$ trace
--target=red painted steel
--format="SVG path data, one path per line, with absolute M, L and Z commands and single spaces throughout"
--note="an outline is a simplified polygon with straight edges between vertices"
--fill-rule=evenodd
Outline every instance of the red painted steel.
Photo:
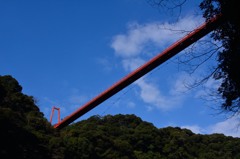
M 172 57 L 186 48 L 218 27 L 219 25 L 223 20 L 222 15 L 215 16 L 217 17 L 211 19 L 207 22 L 203 24 L 192 32 L 173 44 L 162 52 L 140 67 L 135 70 L 103 92 L 88 102 L 71 114 L 55 125 L 54 124 L 54 128 L 56 128 L 60 129 L 66 126 L 71 123 L 78 118 L 97 106 L 106 100 L 126 87 L 152 70 Z
M 54 114 L 54 110 L 57 110 L 58 112 L 58 123 L 60 123 L 61 122 L 60 117 L 60 108 L 58 108 L 54 106 L 53 105 L 51 114 L 50 119 L 50 123 L 52 123 L 52 119 Z

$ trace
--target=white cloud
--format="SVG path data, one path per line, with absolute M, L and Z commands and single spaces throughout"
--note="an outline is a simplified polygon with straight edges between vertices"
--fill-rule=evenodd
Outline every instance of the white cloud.
M 171 44 L 177 40 L 182 37 L 188 32 L 185 31 L 190 31 L 203 22 L 203 19 L 199 17 L 189 16 L 188 17 L 180 18 L 178 22 L 174 23 L 165 23 L 155 22 L 143 24 L 133 23 L 129 24 L 127 30 L 126 34 L 121 34 L 114 36 L 111 46 L 115 50 L 115 55 L 121 58 L 123 67 L 127 71 L 133 71 L 145 62 L 144 53 L 149 46 L 154 48 L 158 50 L 164 49 Z M 185 96 L 182 94 L 188 90 L 185 84 L 193 84 L 198 75 L 193 78 L 183 73 L 174 77 L 168 92 L 164 92 L 164 95 L 161 90 L 155 83 L 149 82 L 146 78 L 142 78 L 134 83 L 140 88 L 139 94 L 140 98 L 147 104 L 147 111 L 151 111 L 155 108 L 162 110 L 169 110 L 180 106 Z M 198 134 L 203 134 L 222 133 L 228 136 L 240 137 L 240 130 L 238 130 L 239 124 L 239 118 L 234 117 L 204 128 L 200 126 L 196 125 L 186 125 L 180 127 L 189 129 Z M 203 87 L 209 90 L 216 89 L 219 85 L 219 80 L 217 83 L 214 79 L 209 79 L 204 85 Z M 202 90 L 195 92 L 197 97 L 202 97 L 202 95 L 206 95 L 206 90 Z M 135 104 L 129 103 L 129 107 L 130 106 Z M 149 54 L 153 54 L 150 51 Z
M 128 59 L 123 59 L 122 62 L 123 66 L 126 71 L 132 71 L 136 69 L 143 64 L 144 64 L 145 61 L 143 59 L 139 58 L 126 58 Z
M 145 63 L 146 55 L 144 52 L 149 47 L 157 49 L 164 48 L 177 40 L 185 34 L 186 34 L 193 29 L 202 21 L 200 17 L 189 16 L 181 19 L 175 23 L 165 23 L 155 22 L 144 24 L 133 23 L 129 24 L 127 30 L 126 34 L 121 34 L 114 36 L 111 46 L 114 50 L 116 55 L 121 58 L 124 70 L 128 72 L 136 69 L 140 66 Z M 182 76 L 173 80 L 175 80 L 168 92 L 163 95 L 157 85 L 151 82 L 147 81 L 147 79 L 141 79 L 134 83 L 140 88 L 139 94 L 140 98 L 147 104 L 148 110 L 151 110 L 155 108 L 166 111 L 180 106 L 182 102 L 184 97 L 181 92 L 186 91 L 183 81 L 186 76 Z M 152 52 L 148 53 L 152 55 Z
M 127 103 L 127 107 L 130 108 L 135 108 L 136 106 L 136 104 L 135 103 L 130 101 L 130 102 Z
M 174 80 L 172 85 L 173 85 L 170 91 L 170 94 L 175 96 L 187 93 L 188 92 L 190 92 L 189 85 L 194 79 L 195 78 L 190 76 L 190 75 L 183 72 L 180 72 L 174 79 L 176 80 Z
M 140 89 L 140 95 L 144 102 L 145 101 L 147 103 L 163 108 L 165 108 L 167 104 L 165 97 L 160 93 L 159 89 L 156 88 L 158 87 L 154 85 L 146 82 L 142 79 L 140 80 L 139 80 L 135 83 L 140 87 L 141 91 Z
M 181 126 L 179 127 L 184 128 L 188 129 L 197 134 L 211 134 L 215 133 L 224 134 L 225 136 L 240 137 L 240 118 L 236 116 L 235 116 L 223 121 L 219 122 L 215 124 L 208 126 L 204 128 L 197 125 L 191 125 Z
M 161 110 L 162 110 L 166 111 L 171 109 L 174 108 L 178 107 L 182 98 L 179 96 L 166 96 L 161 93 L 160 89 L 158 89 L 157 85 L 155 85 L 152 83 L 147 82 L 143 79 L 141 79 L 135 82 L 139 87 L 140 89 L 140 96 L 142 100 L 146 103 L 156 107 L 157 108 Z M 153 107 L 150 108 L 153 109 Z
M 181 126 L 182 129 L 186 128 L 187 129 L 191 130 L 193 133 L 198 134 L 202 134 L 206 131 L 199 126 L 197 125 L 187 125 L 185 126 Z
M 156 47 L 164 47 L 170 43 L 172 43 L 176 40 L 183 36 L 183 34 L 184 34 L 188 33 L 185 31 L 190 31 L 195 28 L 200 21 L 203 21 L 199 18 L 201 17 L 188 16 L 181 19 L 178 22 L 174 23 L 164 23 L 156 22 L 144 24 L 142 25 L 137 23 L 133 23 L 128 26 L 128 29 L 127 34 L 121 34 L 114 36 L 111 46 L 115 51 L 116 55 L 126 58 L 133 57 L 135 57 L 141 54 L 141 53 L 144 49 L 150 43 L 154 45 Z
M 149 112 L 153 110 L 154 109 L 153 106 L 148 105 L 147 108 L 148 113 Z
M 212 78 L 210 78 L 202 85 L 203 89 L 201 89 L 198 91 L 196 93 L 195 97 L 200 98 L 198 97 L 203 98 L 207 98 L 207 96 L 211 95 L 209 94 L 213 95 L 214 91 L 212 90 L 217 90 L 219 87 L 221 83 L 221 80 L 216 80 Z
M 209 127 L 209 133 L 222 133 L 228 136 L 239 137 L 240 137 L 240 128 L 239 130 L 240 122 L 240 118 L 236 116 L 232 117 L 224 121 L 217 123 L 216 124 Z

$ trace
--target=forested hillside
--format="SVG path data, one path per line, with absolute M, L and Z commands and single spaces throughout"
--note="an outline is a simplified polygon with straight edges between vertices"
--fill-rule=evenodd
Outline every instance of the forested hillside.
M 134 115 L 120 115 L 93 116 L 88 119 L 73 124 L 61 130 L 55 130 L 40 111 L 35 103 L 33 97 L 22 94 L 22 89 L 17 80 L 10 76 L 0 76 L 0 136 L 1 140 L 0 145 L 0 158 L 4 159 L 11 158 L 47 158 L 60 158 L 73 159 L 90 158 L 95 159 L 99 158 L 110 159 L 116 158 L 151 159 L 195 159 L 240 159 L 240 138 L 227 137 L 222 134 L 202 135 L 192 133 L 190 130 L 170 127 L 164 128 L 157 128 L 150 123 L 143 121 L 138 117 Z
M 190 130 L 170 127 L 159 129 L 155 127 L 150 123 L 142 121 L 140 118 L 133 115 L 116 115 L 114 116 L 108 115 L 104 117 L 94 116 L 88 119 L 69 126 L 62 131 L 61 135 L 66 146 L 65 156 L 68 158 L 79 158 L 75 156 L 81 156 L 84 158 L 106 158 L 110 159 L 117 158 L 127 158 L 150 159 L 156 158 L 157 159 L 161 158 L 166 159 L 191 159 L 195 158 L 200 159 L 227 159 L 233 158 L 240 159 L 240 139 L 225 136 L 221 134 L 203 135 L 198 135 L 191 132 Z
M 0 152 L 1 150 L 0 158 L 35 158 L 33 159 L 42 158 L 51 158 L 51 153 L 55 152 L 49 148 L 49 141 L 54 135 L 54 130 L 48 121 L 44 117 L 43 113 L 40 112 L 38 107 L 35 105 L 33 97 L 22 94 L 22 88 L 16 80 L 10 76 L 0 76 L 0 136 L 1 140 L 0 145 Z

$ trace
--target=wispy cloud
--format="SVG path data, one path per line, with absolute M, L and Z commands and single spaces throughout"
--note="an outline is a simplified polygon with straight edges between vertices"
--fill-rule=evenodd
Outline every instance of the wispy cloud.
M 197 125 L 184 125 L 186 126 L 181 126 L 181 128 L 185 128 L 191 130 L 193 133 L 198 134 L 203 134 L 206 130 Z
M 145 82 L 147 81 L 143 79 L 141 79 L 136 82 L 135 83 L 139 86 L 140 90 L 140 96 L 142 100 L 146 103 L 156 107 L 157 108 L 164 111 L 170 110 L 179 106 L 181 104 L 179 104 L 181 100 L 180 96 L 171 96 L 163 95 L 157 85 L 154 84 L 149 82 Z M 150 108 L 153 109 L 153 107 Z
M 221 83 L 221 80 L 216 80 L 211 77 L 206 81 L 206 82 L 202 84 L 203 89 L 198 90 L 196 93 L 195 97 L 199 98 L 199 97 L 203 98 L 207 98 L 207 95 L 208 97 L 211 93 L 213 95 L 214 90 L 217 90 L 219 87 Z
M 136 106 L 136 104 L 134 102 L 130 101 L 127 103 L 127 107 L 130 108 L 135 108 Z
M 184 94 L 189 93 L 190 89 L 189 88 L 189 84 L 193 82 L 195 78 L 184 72 L 180 72 L 180 74 L 179 72 L 177 76 L 176 74 L 176 77 L 172 84 L 172 88 L 170 90 L 170 94 L 174 96 L 175 94 L 175 96 Z
M 145 60 L 141 59 L 143 58 L 137 57 L 135 58 L 130 58 L 122 59 L 122 64 L 125 70 L 128 71 L 132 71 L 136 69 L 143 64 L 144 64 Z
M 121 57 L 127 58 L 139 56 L 147 46 L 150 42 L 153 46 L 160 48 L 158 47 L 164 47 L 169 44 L 174 42 L 176 40 L 196 27 L 202 19 L 199 17 L 188 16 L 181 19 L 178 22 L 174 23 L 164 23 L 156 22 L 144 24 L 132 23 L 128 25 L 128 30 L 126 34 L 121 34 L 114 36 L 111 46 L 115 51 L 116 55 L 120 56 Z
M 240 118 L 236 116 L 234 116 L 228 119 L 217 123 L 206 127 L 204 128 L 197 125 L 189 125 L 181 126 L 181 128 L 186 128 L 197 134 L 209 134 L 218 133 L 223 134 L 227 136 L 238 137 L 240 137 Z
M 164 23 L 156 22 L 144 24 L 133 23 L 129 23 L 126 34 L 121 34 L 114 36 L 111 46 L 114 50 L 116 56 L 121 58 L 123 67 L 125 71 L 129 72 L 134 70 L 144 63 L 146 55 L 144 52 L 150 47 L 155 48 L 159 50 L 164 48 L 172 43 L 181 37 L 186 34 L 198 25 L 200 21 L 202 21 L 200 17 L 187 16 L 174 23 Z M 151 110 L 155 108 L 166 111 L 180 106 L 183 99 L 182 91 L 185 91 L 186 89 L 183 82 L 184 78 L 180 76 L 178 80 L 177 78 L 169 90 L 168 94 L 163 94 L 158 85 L 151 82 L 146 78 L 136 81 L 135 84 L 140 88 L 139 95 L 142 100 L 148 105 L 148 110 Z
M 222 133 L 228 136 L 239 137 L 240 137 L 240 118 L 236 116 L 235 116 L 233 117 L 232 117 L 224 121 L 217 123 L 216 124 L 209 127 L 209 133 Z

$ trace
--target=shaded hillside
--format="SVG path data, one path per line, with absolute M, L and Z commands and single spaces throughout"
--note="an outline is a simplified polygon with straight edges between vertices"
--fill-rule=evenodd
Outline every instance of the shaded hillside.
M 67 158 L 80 158 L 76 156 L 81 156 L 81 158 L 106 158 L 110 159 L 115 158 L 126 158 L 151 159 L 155 158 L 157 159 L 161 158 L 165 159 L 191 159 L 195 158 L 202 159 L 240 159 L 240 139 L 231 137 L 227 137 L 221 134 L 203 135 L 198 135 L 191 132 L 190 130 L 170 127 L 158 129 L 150 123 L 142 121 L 140 118 L 133 115 L 123 115 L 119 114 L 114 116 L 108 115 L 104 117 L 94 116 L 86 120 L 74 124 L 62 130 L 61 135 L 64 141 L 64 145 L 66 145 L 66 150 L 65 154 Z
M 33 97 L 22 94 L 22 88 L 16 80 L 10 76 L 0 76 L 0 156 L 2 159 L 13 158 L 33 158 L 35 159 L 40 158 L 79 159 L 83 158 L 88 159 L 95 159 L 99 158 L 110 159 L 117 158 L 148 159 L 191 159 L 195 158 L 200 159 L 240 159 L 240 138 L 227 137 L 221 134 L 203 135 L 194 134 L 190 130 L 170 127 L 158 129 L 150 123 L 143 121 L 138 117 L 134 115 L 108 115 L 103 117 L 97 116 L 93 116 L 88 119 L 73 124 L 59 131 L 54 129 L 44 117 L 35 103 Z
M 44 117 L 43 113 L 40 112 L 38 107 L 34 104 L 34 98 L 26 95 L 22 93 L 22 88 L 16 80 L 10 76 L 0 76 L 0 139 L 0 158 L 35 158 L 33 159 L 51 158 L 56 150 L 49 148 L 49 142 L 53 135 L 55 137 L 55 131 L 50 124 Z

